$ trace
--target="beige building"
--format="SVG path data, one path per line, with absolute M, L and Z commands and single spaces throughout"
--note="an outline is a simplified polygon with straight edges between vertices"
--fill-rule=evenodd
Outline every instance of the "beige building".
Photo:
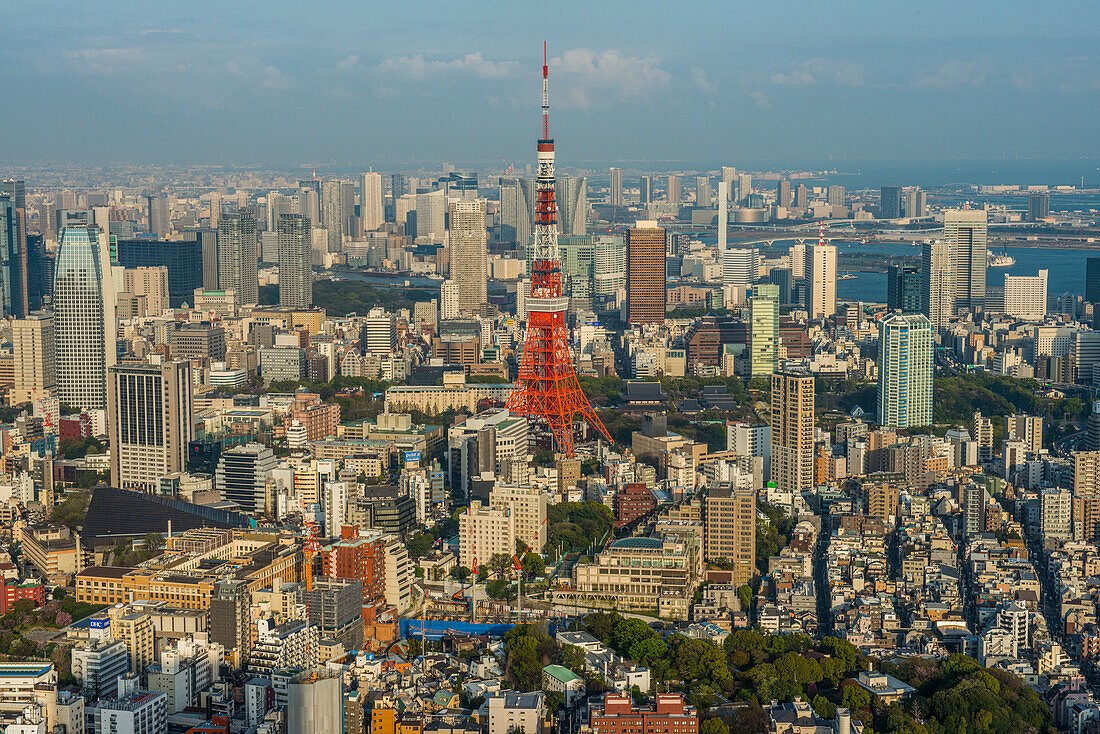
M 517 486 L 497 484 L 489 494 L 490 508 L 501 510 L 510 510 L 512 514 L 515 538 L 521 541 L 538 553 L 542 552 L 547 539 L 546 521 L 547 517 L 547 506 L 546 495 L 536 486 Z
M 449 233 L 450 275 L 458 288 L 460 311 L 478 315 L 488 303 L 487 291 L 488 266 L 486 216 L 486 201 L 481 199 L 452 202 L 450 208 Z
M 811 373 L 789 372 L 776 373 L 772 376 L 771 399 L 771 480 L 776 483 L 780 492 L 789 492 L 797 495 L 813 487 L 814 378 Z
M 55 336 L 53 313 L 41 311 L 32 313 L 23 319 L 15 319 L 12 324 L 14 363 L 14 386 L 10 402 L 15 406 L 36 398 L 41 399 L 49 396 L 56 392 L 55 351 Z
M 119 304 L 123 302 L 123 296 L 127 295 L 140 305 L 138 316 L 158 316 L 162 314 L 169 308 L 168 281 L 168 270 L 165 266 L 153 267 L 128 268 L 123 270 L 123 292 L 118 299 Z
M 125 642 L 129 654 L 130 672 L 139 676 L 144 674 L 146 666 L 156 662 L 156 656 L 154 640 L 155 628 L 152 618 L 148 614 L 138 613 L 124 607 L 118 607 L 109 609 L 110 625 L 110 632 L 112 639 Z
M 506 554 L 510 557 L 514 554 L 516 533 L 514 513 L 508 508 L 501 509 L 483 506 L 481 502 L 474 500 L 466 511 L 459 516 L 459 564 L 472 570 L 477 566 L 485 565 L 494 554 Z
M 152 492 L 157 491 L 160 477 L 186 469 L 188 444 L 194 437 L 191 370 L 188 362 L 168 361 L 158 365 L 134 364 L 115 365 L 108 370 L 108 427 L 111 449 L 111 482 L 114 487 Z
M 555 602 L 566 604 L 574 603 L 581 607 L 607 608 L 620 611 L 657 613 L 663 618 L 686 619 L 695 584 L 692 573 L 690 550 L 676 538 L 631 537 L 613 541 L 589 563 L 580 563 L 573 568 L 573 588 L 555 593 Z
M 812 247 L 806 262 L 810 269 L 811 294 L 810 315 L 811 319 L 822 319 L 832 317 L 836 312 L 836 285 L 837 275 L 836 271 L 837 255 L 836 245 L 819 244 Z
M 1028 452 L 1037 453 L 1042 449 L 1043 431 L 1043 420 L 1041 416 L 1033 416 L 1019 414 L 1008 416 L 1005 423 L 1006 439 L 1010 441 L 1023 441 Z
M 707 560 L 725 559 L 732 564 L 733 583 L 739 586 L 748 583 L 756 573 L 755 563 L 756 541 L 756 493 L 750 488 L 735 487 L 727 484 L 709 489 L 704 505 L 705 555 Z

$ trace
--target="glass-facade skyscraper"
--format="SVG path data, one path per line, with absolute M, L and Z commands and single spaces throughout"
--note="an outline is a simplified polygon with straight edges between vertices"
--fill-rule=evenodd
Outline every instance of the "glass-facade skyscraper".
M 75 227 L 66 227 L 61 234 L 57 259 L 53 301 L 55 317 L 58 397 L 62 403 L 81 409 L 105 409 L 107 405 L 107 369 L 116 362 L 116 329 L 114 289 L 112 284 L 109 258 L 104 241 L 106 237 L 93 225 Z
M 164 266 L 168 271 L 168 285 L 169 305 L 177 309 L 185 303 L 192 304 L 194 290 L 204 286 L 203 269 L 203 244 L 197 240 L 171 241 L 143 239 L 118 239 L 116 253 L 118 264 L 125 268 L 156 267 Z
M 258 275 L 257 264 L 259 256 L 259 247 L 256 230 L 256 219 L 249 209 L 234 213 L 224 213 L 218 223 L 217 245 L 219 276 L 219 288 L 223 290 L 236 289 L 238 296 L 238 304 L 253 304 L 258 302 Z M 201 249 L 200 251 L 200 283 L 201 281 Z
M 921 309 L 921 274 L 918 268 L 906 266 L 891 266 L 888 271 L 887 286 L 887 307 L 889 311 L 899 310 L 903 313 L 919 313 Z
M 879 351 L 878 420 L 883 427 L 905 428 L 930 425 L 932 420 L 933 369 L 932 360 L 933 338 L 931 321 L 922 314 L 908 314 L 892 313 L 880 322 Z
M 279 305 L 297 308 L 309 308 L 312 304 L 311 227 L 308 218 L 299 214 L 282 214 L 277 223 L 279 279 Z

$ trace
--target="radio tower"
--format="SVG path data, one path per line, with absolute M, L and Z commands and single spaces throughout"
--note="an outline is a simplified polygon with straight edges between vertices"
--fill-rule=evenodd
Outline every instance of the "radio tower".
M 506 405 L 512 413 L 538 419 L 546 423 L 553 434 L 555 450 L 572 457 L 574 452 L 573 418 L 578 413 L 609 442 L 613 441 L 584 394 L 577 379 L 567 338 L 566 318 L 568 299 L 562 292 L 562 280 L 556 230 L 557 212 L 555 197 L 554 143 L 549 134 L 548 69 L 544 42 L 542 105 L 542 136 L 537 145 L 536 220 L 530 297 L 526 300 L 527 326 L 523 355 L 515 385 Z

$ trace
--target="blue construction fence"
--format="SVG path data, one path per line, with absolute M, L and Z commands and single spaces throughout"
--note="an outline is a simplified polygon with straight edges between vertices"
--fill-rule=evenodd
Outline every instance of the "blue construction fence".
M 423 636 L 427 639 L 438 640 L 449 634 L 472 635 L 487 635 L 493 637 L 502 637 L 517 625 L 510 623 L 496 623 L 472 622 L 457 620 L 424 620 L 413 618 L 401 618 L 400 623 L 400 632 L 402 637 L 406 638 Z M 548 630 L 549 636 L 554 636 L 557 625 L 550 625 Z

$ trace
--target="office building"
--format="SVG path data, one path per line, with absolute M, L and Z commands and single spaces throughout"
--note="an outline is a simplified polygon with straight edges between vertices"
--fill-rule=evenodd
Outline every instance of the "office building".
M 734 285 L 747 288 L 756 282 L 758 271 L 758 252 L 755 247 L 728 247 L 720 250 L 722 254 L 722 279 L 723 285 Z
M 355 187 L 353 183 L 331 179 L 327 179 L 321 182 L 320 201 L 320 209 L 321 225 L 326 229 L 328 237 L 328 252 L 341 252 L 343 248 L 344 235 L 351 235 L 353 231 L 351 226 L 354 219 L 354 203 Z
M 1045 220 L 1049 215 L 1049 208 L 1050 198 L 1049 193 L 1045 192 L 1033 192 L 1029 194 L 1028 201 L 1028 220 L 1034 222 Z
M 829 185 L 826 191 L 826 201 L 830 206 L 839 207 L 845 206 L 846 202 L 846 187 L 839 185 Z
M 737 184 L 736 201 L 741 205 L 746 205 L 748 198 L 752 192 L 752 174 L 740 173 L 737 176 Z
M 796 209 L 804 210 L 808 208 L 809 204 L 809 189 L 805 185 L 800 183 L 796 188 L 793 203 Z
M 952 257 L 952 248 L 950 244 L 941 240 L 923 243 L 921 278 L 921 311 L 929 320 L 936 332 L 940 333 L 946 328 L 955 311 L 956 297 L 955 276 Z
M 185 470 L 189 442 L 193 439 L 192 384 L 190 363 L 167 361 L 160 364 L 133 364 L 115 365 L 108 370 L 108 428 L 110 439 L 111 486 L 115 487 L 156 493 L 161 477 Z
M 753 288 L 753 294 L 750 300 L 751 321 L 750 334 L 751 372 L 752 377 L 771 375 L 778 367 L 778 339 L 777 335 L 779 314 L 779 287 L 775 285 L 758 285 Z
M 170 302 L 168 292 L 168 271 L 163 265 L 153 267 L 127 268 L 122 270 L 121 292 L 117 294 L 118 317 L 123 318 L 160 316 L 169 308 Z
M 480 314 L 488 304 L 487 287 L 488 265 L 486 219 L 486 201 L 482 199 L 453 201 L 450 210 L 450 233 L 449 240 L 451 280 L 457 285 L 459 312 Z
M 61 402 L 73 407 L 88 410 L 107 408 L 107 369 L 114 364 L 117 352 L 116 343 L 115 293 L 104 235 L 94 225 L 78 227 L 66 227 L 62 232 L 57 259 L 53 304 L 54 310 L 57 395 Z
M 792 203 L 792 188 L 789 180 L 782 179 L 777 182 L 776 191 L 777 196 L 776 205 L 782 207 L 790 207 Z
M 422 191 L 417 193 L 415 197 L 416 227 L 416 237 L 425 237 L 436 242 L 441 241 L 445 233 L 446 201 L 443 189 L 432 191 Z
M 955 280 L 955 309 L 975 312 L 983 309 L 986 294 L 987 244 L 987 215 L 985 210 L 979 209 L 946 210 L 944 224 L 944 241 L 950 250 Z
M 308 670 L 294 674 L 287 688 L 286 723 L 286 734 L 345 734 L 344 725 L 343 690 L 340 675 L 322 670 L 314 671 Z
M 713 205 L 710 180 L 707 176 L 701 176 L 696 178 L 696 207 L 710 208 Z
M 384 308 L 376 307 L 370 311 L 363 324 L 363 328 L 360 333 L 360 339 L 362 350 L 365 354 L 373 354 L 381 356 L 392 354 L 396 347 L 396 319 L 394 314 L 385 312 Z
M 756 573 L 755 561 L 756 545 L 756 492 L 751 488 L 736 487 L 726 484 L 709 488 L 704 501 L 704 530 L 705 558 L 710 561 L 724 559 L 732 564 L 733 578 L 732 583 L 737 586 L 749 583 Z
M 223 214 L 218 224 L 217 246 L 219 274 L 218 281 L 220 290 L 235 289 L 241 304 L 256 304 L 259 299 L 259 290 L 257 265 L 259 258 L 259 245 L 257 237 L 256 221 L 250 209 L 238 212 Z
M 13 316 L 19 317 L 25 315 L 26 291 L 25 262 L 26 258 L 25 239 L 22 235 L 24 228 L 24 211 L 18 208 L 13 197 L 7 194 L 0 193 L 0 316 L 8 317 Z
M 236 503 L 242 512 L 248 514 L 262 514 L 270 510 L 266 489 L 266 479 L 275 466 L 275 458 L 271 449 L 261 444 L 250 443 L 236 446 L 222 453 L 217 468 L 215 486 L 224 499 Z
M 586 177 L 564 177 L 560 176 L 555 179 L 555 199 L 558 209 L 558 230 L 560 234 L 580 236 L 586 234 L 587 226 L 587 188 Z
M 385 223 L 382 183 L 382 177 L 380 173 L 374 172 L 369 172 L 360 175 L 360 200 L 359 215 L 361 232 L 371 232 L 379 229 Z
M 517 251 L 526 255 L 530 247 L 534 222 L 536 190 L 534 179 L 512 178 L 502 178 L 500 189 L 500 218 L 499 241 L 515 243 Z
M 670 174 L 667 178 L 666 199 L 666 203 L 678 205 L 681 203 L 681 184 L 679 176 Z
M 642 176 L 639 181 L 639 204 L 644 207 L 648 206 L 653 202 L 652 193 L 652 178 L 649 176 Z
M 916 188 L 905 189 L 904 196 L 904 216 L 908 218 L 921 218 L 926 216 L 927 212 L 927 193 Z
M 1047 292 L 1048 270 L 1043 269 L 1038 271 L 1037 276 L 1023 276 L 1006 274 L 1004 282 L 1004 313 L 1015 318 L 1027 320 L 1042 320 L 1047 314 Z
M 627 262 L 626 267 L 627 319 L 630 324 L 664 322 L 667 293 L 666 288 L 666 261 L 665 232 L 653 221 L 638 221 L 633 229 L 627 229 Z
M 901 217 L 901 188 L 897 186 L 885 186 L 880 188 L 880 219 L 896 219 Z
M 147 231 L 159 240 L 167 237 L 171 230 L 169 199 L 163 195 L 149 195 L 147 199 Z
M 837 252 L 835 245 L 819 244 L 812 246 L 807 256 L 808 278 L 810 282 L 810 298 L 809 311 L 811 319 L 825 319 L 834 316 L 836 312 Z
M 620 208 L 623 204 L 622 174 L 621 168 L 614 167 L 610 167 L 610 205 Z
M 163 267 L 167 269 L 167 285 L 169 306 L 177 309 L 185 303 L 191 304 L 194 290 L 203 286 L 206 251 L 212 249 L 216 241 L 213 232 L 199 231 L 194 234 L 197 239 L 173 241 L 119 238 L 116 243 L 115 255 L 118 264 L 127 269 Z M 215 253 L 214 266 L 217 262 Z
M 299 214 L 282 214 L 277 223 L 279 277 L 278 286 L 280 305 L 295 308 L 307 308 L 312 306 L 312 276 L 311 227 L 308 218 Z M 377 183 L 380 188 L 380 176 Z
M 814 376 L 810 373 L 784 371 L 772 375 L 771 401 L 771 480 L 776 483 L 780 492 L 790 492 L 796 495 L 813 487 Z
M 894 312 L 886 316 L 879 324 L 878 394 L 878 418 L 881 425 L 893 428 L 906 428 L 932 425 L 933 384 L 933 339 L 931 322 L 922 314 L 905 314 Z
M 453 280 L 446 280 L 441 284 L 440 303 L 440 320 L 457 319 L 460 314 L 460 296 L 458 284 Z
M 31 312 L 26 318 L 12 320 L 14 384 L 10 398 L 12 405 L 19 405 L 35 399 L 43 399 L 56 394 L 56 347 L 54 315 L 49 311 Z
M 539 488 L 532 486 L 518 486 L 497 483 L 489 494 L 489 509 L 507 511 L 511 514 L 515 539 L 523 543 L 536 553 L 542 553 L 547 539 L 546 521 L 547 513 L 547 503 L 546 494 Z
M 904 314 L 921 313 L 921 271 L 915 267 L 894 265 L 889 268 L 887 276 L 887 311 L 900 311 Z
M 173 331 L 170 338 L 171 356 L 177 359 L 201 359 L 205 362 L 218 361 L 224 361 L 226 353 L 226 337 L 224 327 L 218 326 L 208 322 L 184 323 Z
M 90 690 L 97 698 L 114 697 L 118 692 L 118 677 L 127 674 L 129 670 L 127 645 L 122 640 L 100 639 L 91 639 L 72 649 L 71 656 L 72 674 L 83 688 Z

